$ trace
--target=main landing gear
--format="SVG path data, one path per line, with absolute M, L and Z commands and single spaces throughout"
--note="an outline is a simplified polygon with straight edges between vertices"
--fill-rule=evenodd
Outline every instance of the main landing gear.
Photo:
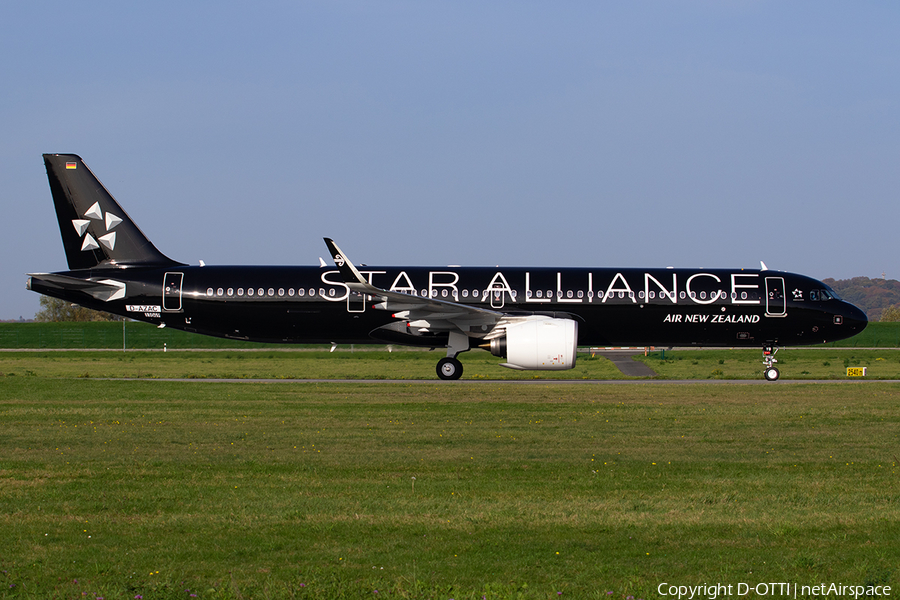
M 461 362 L 454 357 L 446 357 L 439 360 L 436 370 L 439 378 L 443 380 L 455 380 L 461 378 L 463 371 L 463 366 Z
M 780 371 L 773 365 L 778 361 L 774 357 L 778 350 L 777 346 L 772 345 L 768 345 L 763 347 L 763 361 L 766 366 L 764 370 L 764 376 L 767 381 L 774 381 L 778 380 L 780 376 Z
M 455 357 L 460 353 L 470 350 L 469 340 L 468 336 L 461 332 L 457 331 L 450 331 L 448 339 L 447 356 L 439 360 L 437 364 L 436 370 L 438 377 L 442 380 L 457 380 L 463 375 L 463 364 Z

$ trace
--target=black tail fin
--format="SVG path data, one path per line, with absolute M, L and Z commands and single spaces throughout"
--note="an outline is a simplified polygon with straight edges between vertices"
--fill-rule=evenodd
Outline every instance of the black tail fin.
M 134 223 L 84 163 L 79 156 L 71 154 L 43 154 L 63 242 L 70 270 L 85 269 L 101 266 L 162 266 L 179 264 L 159 252 Z

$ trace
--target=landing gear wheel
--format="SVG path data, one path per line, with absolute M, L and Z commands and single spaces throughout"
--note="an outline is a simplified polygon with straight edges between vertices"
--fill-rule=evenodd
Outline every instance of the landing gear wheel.
M 763 348 L 763 361 L 765 365 L 764 376 L 767 381 L 775 381 L 779 379 L 781 372 L 773 365 L 778 362 L 775 358 L 778 348 L 776 344 L 769 341 Z
M 446 357 L 439 360 L 437 364 L 436 371 L 439 378 L 443 380 L 457 380 L 462 376 L 463 370 L 463 366 L 461 362 L 455 358 Z

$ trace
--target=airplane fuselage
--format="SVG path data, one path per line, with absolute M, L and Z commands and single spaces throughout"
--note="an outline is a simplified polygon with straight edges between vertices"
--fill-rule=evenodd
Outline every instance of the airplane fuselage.
M 542 314 L 577 319 L 579 346 L 757 346 L 770 342 L 780 346 L 818 344 L 848 337 L 864 328 L 859 309 L 836 298 L 824 284 L 807 276 L 777 271 L 705 269 L 517 268 L 513 267 L 359 267 L 371 285 L 412 296 L 427 297 L 521 315 Z M 139 320 L 207 335 L 263 342 L 290 343 L 395 343 L 425 346 L 446 345 L 446 334 L 430 331 L 427 323 L 405 323 L 379 307 L 373 298 L 351 291 L 335 268 L 276 266 L 185 266 L 177 268 L 92 269 L 65 273 L 81 279 L 114 280 L 125 283 L 124 298 L 100 302 L 85 292 L 77 303 Z M 53 287 L 33 281 L 30 289 L 55 296 Z M 63 296 L 73 302 L 70 289 Z

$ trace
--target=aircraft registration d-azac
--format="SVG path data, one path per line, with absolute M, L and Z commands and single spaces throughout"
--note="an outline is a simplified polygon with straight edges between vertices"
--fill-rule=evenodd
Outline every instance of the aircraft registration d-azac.
M 464 369 L 456 356 L 479 346 L 506 360 L 502 365 L 514 369 L 561 370 L 575 367 L 577 347 L 660 346 L 761 347 L 765 379 L 778 380 L 775 355 L 778 347 L 824 343 L 849 337 L 863 330 L 868 322 L 863 311 L 839 298 L 826 284 L 806 276 L 778 271 L 735 269 L 529 268 L 355 266 L 331 239 L 324 238 L 335 266 L 293 266 L 191 266 L 167 258 L 144 235 L 78 156 L 69 154 L 45 154 L 44 158 L 68 264 L 69 271 L 30 274 L 27 287 L 31 290 L 88 307 L 163 326 L 218 337 L 274 343 L 385 343 L 448 349 L 436 366 L 440 379 L 459 379 Z

